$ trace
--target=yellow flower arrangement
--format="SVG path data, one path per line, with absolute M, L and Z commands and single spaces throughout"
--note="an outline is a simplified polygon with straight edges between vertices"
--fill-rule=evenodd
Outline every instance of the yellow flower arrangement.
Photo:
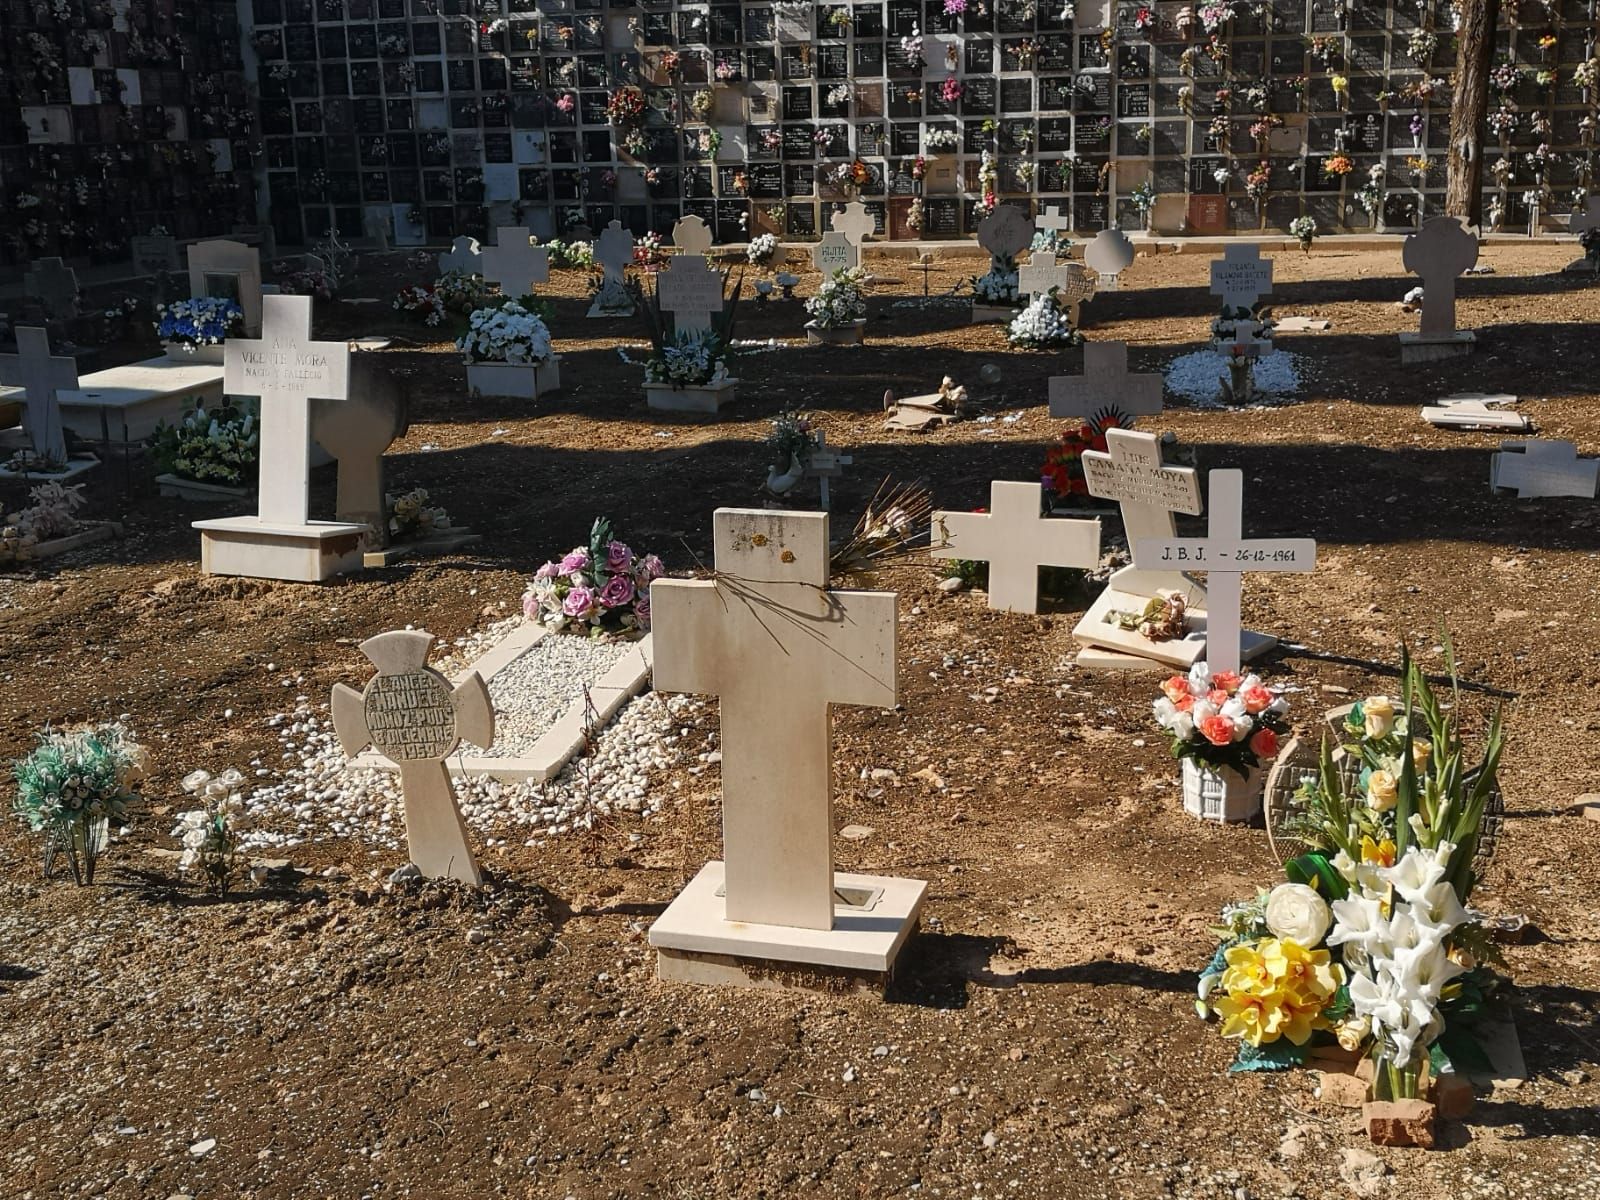
M 1239 943 L 1225 952 L 1227 966 L 1220 983 L 1226 994 L 1214 1006 L 1222 1021 L 1221 1033 L 1226 1037 L 1239 1037 L 1257 1047 L 1286 1037 L 1296 1045 L 1305 1045 L 1314 1030 L 1330 1027 L 1322 1014 L 1342 982 L 1342 968 L 1331 963 L 1329 950 L 1311 951 L 1289 939 L 1268 938 L 1252 943 Z

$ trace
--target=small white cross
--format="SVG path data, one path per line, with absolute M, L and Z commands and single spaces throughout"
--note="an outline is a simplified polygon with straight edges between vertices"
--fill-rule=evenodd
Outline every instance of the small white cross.
M 1089 495 L 1118 501 L 1126 539 L 1130 547 L 1139 539 L 1170 539 L 1175 537 L 1174 512 L 1197 516 L 1202 510 L 1197 471 L 1191 468 L 1167 466 L 1163 463 L 1159 438 L 1153 433 L 1113 428 L 1106 430 L 1107 452 L 1084 450 L 1081 459 Z M 1112 575 L 1111 585 L 1115 590 L 1151 598 L 1163 591 L 1184 591 L 1191 607 L 1204 608 L 1205 594 L 1180 571 L 1148 571 L 1129 565 Z
M 1043 250 L 1030 255 L 1026 264 L 1019 267 L 1018 276 L 1018 287 L 1019 295 L 1034 297 L 1048 293 L 1052 288 L 1064 288 L 1070 277 L 1069 264 L 1057 266 L 1055 259 L 1055 251 Z M 1076 311 L 1071 316 L 1076 327 Z
M 1519 498 L 1562 497 L 1594 498 L 1600 473 L 1600 458 L 1579 458 L 1574 442 L 1541 439 L 1502 443 L 1502 450 L 1492 457 L 1491 487 L 1515 490 Z
M 1231 353 L 1236 353 L 1249 358 L 1259 358 L 1265 352 L 1271 352 L 1273 345 L 1270 337 L 1260 338 L 1256 336 L 1264 328 L 1261 322 L 1241 318 L 1235 321 L 1232 337 L 1222 339 L 1222 345 Z
M 1052 418 L 1085 419 L 1108 407 L 1128 416 L 1147 416 L 1163 412 L 1164 381 L 1160 374 L 1128 372 L 1128 345 L 1121 341 L 1084 343 L 1084 373 L 1080 376 L 1059 376 L 1048 379 L 1049 413 Z
M 1042 485 L 1035 483 L 992 481 L 989 513 L 935 512 L 932 516 L 932 557 L 989 562 L 988 607 L 1011 612 L 1036 613 L 1038 606 L 1038 569 L 1045 565 L 1089 569 L 1098 565 L 1100 554 L 1100 521 L 1041 517 Z
M 1221 297 L 1223 307 L 1230 310 L 1253 309 L 1261 297 L 1271 291 L 1273 267 L 1270 259 L 1262 260 L 1257 244 L 1236 242 L 1228 245 L 1223 258 L 1214 260 L 1210 265 L 1210 294 Z
M 1058 234 L 1070 228 L 1071 220 L 1065 209 L 1060 206 L 1041 211 L 1035 222 L 1036 227 L 1044 231 Z
M 841 453 L 837 450 L 826 446 L 824 431 L 818 431 L 814 447 L 806 463 L 806 474 L 817 479 L 819 484 L 820 506 L 824 512 L 831 509 L 830 480 L 842 476 L 844 467 L 853 464 L 853 456 Z
M 44 328 L 23 326 L 16 329 L 18 353 L 0 355 L 0 383 L 21 387 L 26 401 L 24 427 L 34 452 L 45 459 L 66 462 L 66 449 L 57 392 L 78 388 L 78 379 L 75 358 L 51 355 L 48 334 Z
M 813 267 L 825 276 L 831 276 L 835 270 L 853 268 L 859 264 L 859 251 L 857 245 L 841 230 L 833 229 L 823 235 L 811 250 Z
M 1238 672 L 1242 656 L 1241 579 L 1243 572 L 1311 572 L 1315 568 L 1316 541 L 1309 539 L 1244 540 L 1242 533 L 1243 472 L 1236 469 L 1219 469 L 1210 471 L 1210 513 L 1206 538 L 1137 538 L 1132 540 L 1134 566 L 1142 571 L 1201 571 L 1207 576 L 1207 658 L 1212 671 Z
M 529 231 L 524 227 L 508 227 L 497 230 L 497 245 L 482 249 L 481 266 L 485 282 L 498 284 L 503 295 L 509 298 L 517 298 L 531 293 L 534 285 L 548 281 L 548 248 L 533 244 Z
M 875 232 L 876 226 L 874 219 L 868 212 L 865 204 L 856 199 L 845 206 L 843 212 L 833 212 L 831 219 L 831 228 L 842 233 L 858 248 Z

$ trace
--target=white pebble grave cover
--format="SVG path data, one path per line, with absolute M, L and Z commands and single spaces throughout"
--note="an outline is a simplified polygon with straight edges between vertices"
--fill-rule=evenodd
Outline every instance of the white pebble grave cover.
M 1233 408 L 1221 400 L 1220 380 L 1228 376 L 1227 357 L 1208 348 L 1175 358 L 1166 369 L 1165 384 L 1168 391 L 1201 408 Z M 1296 355 L 1287 350 L 1277 350 L 1254 361 L 1256 401 L 1245 408 L 1261 407 L 1283 402 L 1300 390 L 1301 384 Z

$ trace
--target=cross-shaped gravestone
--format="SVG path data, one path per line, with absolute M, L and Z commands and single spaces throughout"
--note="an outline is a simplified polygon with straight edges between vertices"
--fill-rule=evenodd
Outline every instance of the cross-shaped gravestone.
M 842 231 L 836 229 L 826 232 L 812 247 L 811 252 L 813 268 L 829 278 L 836 270 L 853 268 L 859 263 L 859 249 Z
M 1047 210 L 1042 210 L 1035 221 L 1036 227 L 1059 238 L 1060 234 L 1071 227 L 1071 220 L 1066 210 L 1058 206 Z
M 23 326 L 16 329 L 18 353 L 0 355 L 0 383 L 21 387 L 25 401 L 24 429 L 35 454 L 47 460 L 66 463 L 66 449 L 57 392 L 78 387 L 76 363 L 72 357 L 51 355 L 48 334 L 44 328 Z
M 79 295 L 79 290 L 75 272 L 58 257 L 49 257 L 34 261 L 24 276 L 24 291 L 40 301 L 49 317 L 65 319 L 76 315 Z
M 694 581 L 661 578 L 652 584 L 653 686 L 659 691 L 715 694 L 720 697 L 726 921 L 827 930 L 833 928 L 835 902 L 832 853 L 832 780 L 830 704 L 892 707 L 896 702 L 896 597 L 891 593 L 829 589 L 828 514 L 719 509 L 714 516 L 715 579 Z
M 806 462 L 806 474 L 817 479 L 819 484 L 820 505 L 824 512 L 831 509 L 830 480 L 843 476 L 843 468 L 853 464 L 853 455 L 843 454 L 825 444 L 825 432 L 818 431 L 813 449 Z
M 1312 539 L 1243 540 L 1243 473 L 1235 468 L 1210 471 L 1210 512 L 1207 538 L 1136 538 L 1131 541 L 1135 568 L 1151 571 L 1196 571 L 1206 573 L 1207 606 L 1206 656 L 1212 671 L 1238 672 L 1242 654 L 1241 601 L 1241 575 L 1246 572 L 1310 572 L 1315 568 L 1316 544 Z
M 848 203 L 841 212 L 834 212 L 831 216 L 831 228 L 845 235 L 857 249 L 876 231 L 876 222 L 862 201 L 855 200 Z
M 679 219 L 674 225 L 671 234 L 673 244 L 679 248 L 687 255 L 703 256 L 709 251 L 713 243 L 712 233 L 702 218 L 692 214 Z
M 1009 265 L 1019 253 L 1031 246 L 1033 233 L 1031 223 L 1021 210 L 1012 205 L 999 205 L 978 224 L 976 232 L 978 244 L 991 255 L 992 259 Z
M 405 433 L 408 423 L 406 404 L 392 376 L 374 365 L 375 354 L 358 354 L 353 358 L 348 400 L 313 400 L 310 411 L 312 439 L 338 461 L 335 515 L 337 521 L 368 524 L 372 531 L 371 543 L 381 546 L 389 544 L 384 479 L 384 453 L 390 444 Z
M 1174 513 L 1196 515 L 1203 511 L 1197 474 L 1193 468 L 1164 466 L 1158 436 L 1152 433 L 1113 428 L 1106 430 L 1107 451 L 1085 450 L 1081 457 L 1088 493 L 1096 497 L 1118 501 L 1125 534 L 1130 547 L 1139 539 L 1172 539 L 1175 535 Z M 1204 608 L 1205 596 L 1180 570 L 1149 570 L 1130 565 L 1112 574 L 1111 585 L 1119 591 L 1152 598 L 1160 591 L 1184 591 L 1192 607 Z
M 444 761 L 462 740 L 487 749 L 494 740 L 494 714 L 487 688 L 475 671 L 455 686 L 425 664 L 434 636 L 420 629 L 384 633 L 362 642 L 360 649 L 378 671 L 362 692 L 338 683 L 332 689 L 332 711 L 336 734 L 346 755 L 352 757 L 370 745 L 399 765 L 410 860 L 429 878 L 452 878 L 475 886 L 482 883 Z
M 613 219 L 602 233 L 595 246 L 595 260 L 602 266 L 603 274 L 601 284 L 587 315 L 591 317 L 629 315 L 634 311 L 633 300 L 625 285 L 625 267 L 632 261 L 635 242 L 633 235 L 617 221 Z
M 264 523 L 304 527 L 308 514 L 310 400 L 314 398 L 343 401 L 348 395 L 350 349 L 347 342 L 316 342 L 311 340 L 312 301 L 310 297 L 273 295 L 264 297 L 263 330 L 260 340 L 231 338 L 225 343 L 224 390 L 230 394 L 260 396 L 259 519 Z
M 438 255 L 438 264 L 441 274 L 458 271 L 468 275 L 482 275 L 482 250 L 478 240 L 465 236 L 459 236 L 454 239 L 450 250 Z
M 1065 286 L 1071 277 L 1070 265 L 1056 265 L 1054 250 L 1037 251 L 1030 255 L 1026 264 L 1019 267 L 1018 276 L 1018 295 L 1036 297 Z M 1072 321 L 1076 326 L 1075 313 Z
M 1423 283 L 1423 301 L 1420 328 L 1422 336 L 1449 336 L 1456 333 L 1456 291 L 1458 277 L 1477 263 L 1479 248 L 1477 239 L 1459 218 L 1439 215 L 1425 222 L 1421 230 L 1406 237 L 1403 244 L 1403 263 L 1407 271 L 1420 277 Z
M 1273 270 L 1272 260 L 1260 258 L 1259 246 L 1253 243 L 1234 242 L 1228 246 L 1223 257 L 1210 263 L 1210 294 L 1221 297 L 1223 309 L 1231 311 L 1244 310 L 1253 311 L 1260 298 L 1271 291 Z
M 1600 473 L 1600 458 L 1580 458 L 1574 442 L 1550 440 L 1527 440 L 1502 443 L 1502 449 L 1493 456 L 1491 467 L 1491 484 L 1493 488 L 1515 490 L 1519 498 L 1561 497 L 1594 498 Z
M 1118 291 L 1120 273 L 1133 263 L 1135 252 L 1132 242 L 1120 230 L 1112 228 L 1100 231 L 1084 252 L 1085 263 L 1098 274 L 1100 289 L 1106 291 Z
M 527 227 L 505 227 L 497 230 L 497 245 L 481 250 L 482 272 L 485 282 L 498 284 L 503 296 L 517 298 L 530 294 L 535 284 L 548 281 L 548 248 L 534 245 Z
M 1569 222 L 1569 231 L 1575 236 L 1580 236 L 1591 230 L 1600 229 L 1600 194 L 1587 196 L 1585 212 L 1573 214 Z M 1568 267 L 1568 271 L 1585 267 L 1593 269 L 1597 260 L 1585 251 L 1585 257 Z
M 1232 334 L 1218 339 L 1217 348 L 1225 352 L 1254 359 L 1272 351 L 1273 343 L 1269 337 L 1258 337 L 1264 327 L 1262 323 L 1254 320 L 1240 318 L 1235 320 Z
M 1152 373 L 1129 374 L 1127 343 L 1120 341 L 1084 342 L 1084 373 L 1080 376 L 1059 376 L 1048 379 L 1049 415 L 1053 418 L 1085 420 L 1106 407 L 1132 417 L 1160 414 L 1163 409 L 1163 376 Z
M 260 336 L 263 318 L 260 252 L 254 246 L 227 239 L 213 239 L 192 244 L 187 251 L 190 296 L 194 298 L 209 297 L 231 299 L 241 307 L 245 336 Z
M 701 253 L 687 253 L 673 256 L 665 268 L 656 274 L 657 299 L 661 311 L 672 314 L 674 331 L 679 334 L 692 331 L 704 333 L 714 330 L 714 317 L 722 312 L 724 302 L 722 273 L 708 264 Z
M 931 554 L 934 558 L 985 561 L 989 564 L 988 607 L 1022 614 L 1038 612 L 1038 573 L 1040 565 L 1093 569 L 1100 560 L 1100 521 L 1041 517 L 1042 487 L 1037 483 L 993 481 L 988 513 L 933 512 Z
M 1057 300 L 1067 312 L 1073 328 L 1081 328 L 1083 323 L 1081 308 L 1083 302 L 1093 299 L 1099 287 L 1097 275 L 1078 263 L 1065 263 L 1063 267 L 1065 279 L 1057 288 Z

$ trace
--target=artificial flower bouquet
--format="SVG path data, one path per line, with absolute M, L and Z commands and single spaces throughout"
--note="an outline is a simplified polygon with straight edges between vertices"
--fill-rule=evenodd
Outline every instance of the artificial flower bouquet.
M 436 280 L 432 289 L 442 307 L 448 312 L 466 316 L 492 303 L 492 294 L 482 276 L 476 273 L 456 269 L 447 272 Z
M 1020 300 L 1018 272 L 1014 262 L 1008 258 L 994 257 L 988 272 L 982 276 L 971 278 L 970 282 L 975 299 L 980 303 L 999 306 L 1016 306 Z
M 1007 338 L 1011 345 L 1028 349 L 1050 349 L 1074 345 L 1082 341 L 1082 336 L 1071 324 L 1070 314 L 1061 302 L 1056 288 L 1052 287 L 1049 291 L 1035 295 L 1027 306 L 1008 325 Z
M 428 327 L 436 327 L 444 321 L 446 310 L 444 300 L 437 288 L 424 285 L 401 287 L 392 304 L 393 310 L 400 312 Z
M 419 487 L 398 495 L 389 494 L 384 497 L 390 514 L 388 525 L 391 535 L 398 539 L 419 539 L 451 527 L 451 521 L 445 509 L 432 503 L 428 489 Z
M 747 262 L 764 270 L 772 266 L 780 246 L 777 236 L 772 233 L 763 233 L 752 238 L 747 247 Z
M 677 334 L 664 342 L 644 366 L 646 383 L 667 384 L 676 387 L 714 387 L 729 378 L 727 349 L 718 335 L 713 331 L 689 330 Z
M 479 362 L 537 366 L 550 361 L 554 353 L 550 332 L 542 319 L 517 300 L 508 300 L 496 306 L 481 308 L 471 314 L 468 332 L 455 341 L 455 348 L 462 353 L 468 365 Z
M 1306 850 L 1284 863 L 1288 882 L 1224 910 L 1218 950 L 1200 978 L 1198 1010 L 1220 1019 L 1223 1036 L 1241 1040 L 1237 1070 L 1281 1069 L 1342 1054 L 1366 1086 L 1368 1131 L 1383 1140 L 1396 1137 L 1392 1115 L 1405 1117 L 1405 1136 L 1430 1145 L 1434 1109 L 1421 1102 L 1444 1072 L 1462 1072 L 1488 1063 L 1472 1029 L 1500 981 L 1485 963 L 1500 959 L 1481 916 L 1468 907 L 1486 807 L 1492 792 L 1504 741 L 1498 713 L 1490 723 L 1481 760 L 1469 770 L 1453 707 L 1447 715 L 1420 669 L 1405 655 L 1403 701 L 1374 696 L 1352 707 L 1343 726 L 1351 740 L 1337 752 L 1324 739 L 1318 772 L 1296 795 L 1301 806 L 1291 826 Z M 1358 765 L 1354 790 L 1346 783 Z
M 1082 458 L 1084 451 L 1108 452 L 1107 431 L 1112 428 L 1131 429 L 1133 420 L 1110 405 L 1098 411 L 1086 422 L 1066 429 L 1058 442 L 1047 450 L 1041 476 L 1047 506 L 1052 508 L 1070 498 L 1075 503 L 1105 503 L 1090 495 Z
M 805 307 L 814 324 L 821 329 L 844 328 L 865 317 L 867 310 L 862 290 L 862 282 L 866 275 L 865 269 L 859 266 L 854 268 L 840 268 L 835 270 L 829 278 L 823 281 L 816 294 L 806 300 Z
M 165 343 L 181 347 L 192 354 L 197 346 L 221 345 L 228 337 L 243 334 L 244 316 L 242 308 L 230 298 L 201 297 L 156 305 L 156 334 Z
M 1215 772 L 1232 771 L 1243 778 L 1278 755 L 1281 738 L 1288 732 L 1287 703 L 1278 691 L 1264 685 L 1258 676 L 1211 670 L 1206 661 L 1197 662 L 1186 675 L 1175 674 L 1160 685 L 1163 695 L 1152 704 L 1157 723 L 1170 737 L 1173 758 L 1192 761 Z
M 594 521 L 588 545 L 576 547 L 560 559 L 546 562 L 535 575 L 523 598 L 524 616 L 556 631 L 585 632 L 593 636 L 622 632 L 645 632 L 650 628 L 649 584 L 666 573 L 660 559 L 652 554 L 639 556 L 625 543 L 613 538 L 610 521 L 602 517 Z
M 219 897 L 225 895 L 229 882 L 242 860 L 240 836 L 247 822 L 243 793 L 246 777 L 236 769 L 230 768 L 215 778 L 205 770 L 194 770 L 181 781 L 182 789 L 199 800 L 203 807 L 180 813 L 172 835 L 184 846 L 179 859 L 179 870 L 186 873 L 196 869 L 204 876 L 207 888 Z
M 258 474 L 259 430 L 254 410 L 249 401 L 241 401 L 238 405 L 226 404 L 210 410 L 196 406 L 176 426 L 158 425 L 152 436 L 153 455 L 158 471 L 196 482 L 228 487 L 249 487 L 254 485 Z
M 128 825 L 128 806 L 145 771 L 146 755 L 120 724 L 108 724 L 93 728 L 40 735 L 38 747 L 29 756 L 12 764 L 17 793 L 13 809 L 32 831 L 45 835 L 45 870 L 48 875 L 56 853 L 65 853 L 77 884 L 92 884 L 98 858 L 108 844 L 112 829 Z

